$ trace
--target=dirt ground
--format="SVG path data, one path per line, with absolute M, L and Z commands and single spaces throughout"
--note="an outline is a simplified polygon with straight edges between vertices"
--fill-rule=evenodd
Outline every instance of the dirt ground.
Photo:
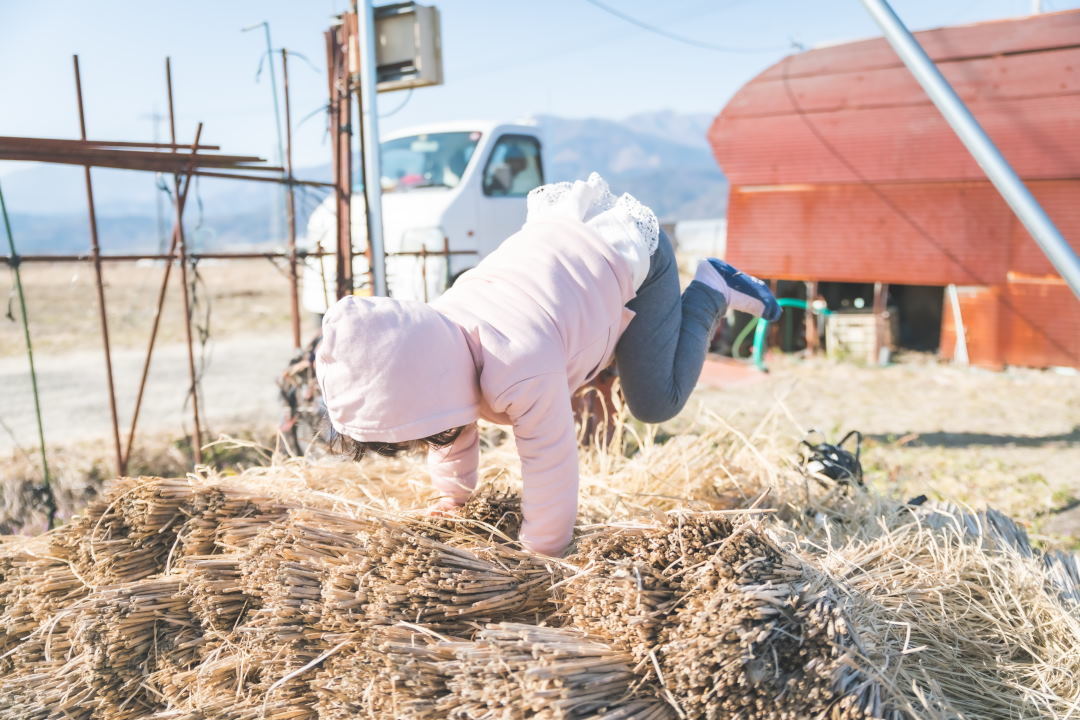
M 711 411 L 746 434 L 759 428 L 762 441 L 791 443 L 793 459 L 797 442 L 809 428 L 820 430 L 833 442 L 852 428 L 864 433 L 863 459 L 870 481 L 912 497 L 921 494 L 982 507 L 990 504 L 1026 523 L 1037 540 L 1080 548 L 1080 378 L 1075 374 L 1023 369 L 992 372 L 943 364 L 928 355 L 900 355 L 896 364 L 882 369 L 787 357 L 771 358 L 769 374 L 717 390 L 700 387 L 686 413 Z M 262 261 L 202 263 L 199 274 L 197 326 L 205 330 L 204 396 L 213 429 L 245 427 L 258 436 L 271 436 L 281 416 L 273 382 L 291 352 L 287 284 L 282 269 Z M 108 417 L 92 269 L 87 264 L 38 266 L 22 266 L 40 372 L 48 443 L 62 457 L 66 446 L 80 444 L 80 457 L 97 454 L 96 473 L 109 466 Z M 154 264 L 119 263 L 107 265 L 106 279 L 122 421 L 129 417 L 163 268 Z M 21 329 L 16 321 L 0 320 L 0 384 L 6 395 L 0 406 L 0 484 L 9 485 L 37 442 Z M 186 399 L 187 375 L 178 287 L 174 285 L 165 310 L 159 349 L 140 426 L 153 435 L 182 437 L 188 424 Z M 10 293 L 10 273 L 1 273 L 0 293 Z M 314 329 L 305 317 L 305 338 Z
M 703 406 L 719 414 L 740 431 L 750 433 L 764 421 L 769 437 L 787 437 L 794 445 L 806 430 L 817 429 L 834 443 L 850 430 L 860 430 L 865 437 L 862 460 L 870 481 L 912 498 L 921 494 L 981 508 L 989 504 L 1027 523 L 1038 540 L 1080 547 L 1080 408 L 1080 376 L 1074 373 L 1014 368 L 1000 373 L 942 363 L 930 355 L 899 355 L 897 364 L 879 368 L 778 356 L 769 359 L 770 372 L 759 380 L 696 393 Z

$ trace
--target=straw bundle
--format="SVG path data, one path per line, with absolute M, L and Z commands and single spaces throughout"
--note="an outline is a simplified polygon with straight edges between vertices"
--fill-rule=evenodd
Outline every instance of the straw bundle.
M 427 624 L 451 633 L 463 623 L 507 619 L 533 618 L 550 612 L 548 588 L 552 581 L 552 570 L 544 559 L 498 544 L 467 549 L 425 536 L 421 532 L 440 533 L 437 528 L 386 522 L 371 538 L 366 555 L 355 569 L 355 584 L 348 594 L 355 599 L 363 598 L 362 609 L 365 624 L 388 625 L 402 621 Z
M 566 720 L 574 719 L 643 720 L 673 717 L 670 708 L 639 687 L 641 678 L 632 671 L 632 657 L 575 629 L 500 622 L 481 629 L 474 640 L 450 639 L 415 626 L 400 626 L 379 631 L 368 643 L 352 647 L 331 658 L 312 683 L 318 695 L 319 720 L 346 720 L 361 715 L 419 720 L 431 718 L 486 718 Z
M 1023 718 L 1068 717 L 1080 704 L 1080 606 L 1070 598 L 1078 585 L 1071 584 L 1067 567 L 1077 558 L 1056 552 L 1045 559 L 1032 550 L 1021 530 L 998 513 L 958 513 L 944 506 L 871 541 L 847 545 L 820 558 L 821 564 L 844 582 L 849 615 L 857 618 L 876 646 L 865 649 L 874 666 L 889 669 L 883 675 L 919 717 Z M 888 664 L 883 659 L 883 650 L 892 648 Z
M 207 720 L 567 718 L 888 718 L 987 718 L 1068 717 L 1080 697 L 1080 593 L 1076 556 L 1034 550 L 1021 529 L 999 513 L 912 507 L 865 489 L 812 487 L 767 447 L 711 428 L 655 444 L 648 434 L 583 452 L 582 526 L 573 554 L 563 562 L 532 556 L 514 542 L 521 516 L 512 474 L 490 464 L 510 456 L 505 446 L 486 452 L 488 485 L 456 518 L 432 518 L 414 511 L 431 501 L 421 466 L 402 458 L 379 465 L 289 462 L 227 478 L 122 479 L 79 519 L 39 539 L 0 539 L 0 718 Z
M 186 603 L 179 593 L 179 583 L 176 578 L 165 577 L 138 581 L 130 584 L 99 590 L 78 603 L 71 610 L 74 617 L 69 634 L 71 645 L 68 660 L 58 672 L 57 680 L 68 688 L 88 688 L 93 697 L 61 705 L 62 712 L 88 712 L 112 718 L 139 718 L 163 706 L 160 691 L 147 683 L 147 678 L 155 673 L 161 659 L 166 658 L 173 667 L 187 667 L 196 661 L 202 636 L 188 612 Z
M 358 638 L 328 659 L 310 683 L 317 697 L 315 706 L 320 720 L 351 720 L 359 716 L 420 720 L 426 720 L 445 717 L 445 713 L 438 708 L 439 700 L 446 695 L 446 681 L 439 662 L 447 656 L 436 649 L 437 636 L 429 631 L 421 632 L 414 626 L 400 626 L 381 629 L 364 640 Z
M 185 554 L 200 555 L 214 552 L 221 532 L 229 527 L 222 521 L 258 515 L 262 521 L 283 515 L 291 507 L 248 487 L 197 482 L 189 478 L 140 478 L 92 503 L 85 513 L 51 535 L 54 553 L 70 561 L 80 576 L 94 586 L 132 582 L 162 572 L 174 557 Z
M 811 581 L 799 559 L 778 547 L 756 521 L 733 522 L 728 515 L 672 513 L 658 527 L 606 530 L 580 543 L 580 553 L 573 558 L 585 569 L 565 582 L 562 609 L 576 625 L 597 632 L 634 655 L 664 689 L 666 697 L 689 717 L 795 718 L 813 716 L 830 709 L 838 717 L 894 717 L 877 684 L 866 682 L 850 652 L 854 643 L 834 592 Z
M 440 665 L 446 675 L 447 694 L 438 704 L 454 720 L 488 717 L 554 720 L 658 720 L 675 716 L 664 703 L 637 688 L 640 679 L 632 670 L 633 661 L 630 655 L 580 631 L 520 624 L 504 623 L 485 627 L 474 641 L 439 643 L 436 651 L 452 656 Z
M 715 553 L 720 543 L 732 533 L 732 521 L 725 515 L 713 513 L 691 515 L 678 513 L 667 516 L 661 526 L 604 527 L 578 542 L 578 552 L 568 559 L 584 569 L 566 581 L 562 593 L 561 609 L 576 626 L 610 639 L 620 646 L 638 654 L 647 653 L 658 641 L 658 633 L 675 610 L 678 594 L 689 570 L 705 561 Z
M 74 573 L 70 565 L 59 558 L 51 556 L 48 541 L 42 537 L 26 540 L 16 540 L 0 545 L 0 672 L 5 671 L 9 662 L 2 657 L 19 644 L 20 640 L 59 611 L 85 595 L 88 589 Z

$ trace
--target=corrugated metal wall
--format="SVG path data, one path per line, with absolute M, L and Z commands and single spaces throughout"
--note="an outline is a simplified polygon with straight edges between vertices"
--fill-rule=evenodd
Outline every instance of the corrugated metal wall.
M 728 221 L 728 258 L 747 270 L 766 277 L 799 280 L 965 285 L 961 303 L 972 360 L 987 365 L 1080 365 L 1080 306 L 886 42 L 876 39 L 805 52 L 775 64 L 741 89 L 716 119 L 708 135 L 715 155 L 732 184 Z M 1069 11 L 926 32 L 916 36 L 1067 237 L 1080 248 L 1080 11 Z M 943 329 L 942 353 L 952 352 L 952 323 L 948 318 Z

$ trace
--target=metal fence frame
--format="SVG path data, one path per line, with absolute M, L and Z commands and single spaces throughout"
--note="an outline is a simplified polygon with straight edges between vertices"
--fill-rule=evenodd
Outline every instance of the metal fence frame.
M 17 270 L 25 262 L 88 262 L 93 264 L 112 427 L 113 448 L 118 476 L 125 476 L 136 435 L 136 430 L 174 260 L 178 260 L 183 291 L 184 318 L 193 424 L 192 448 L 195 464 L 202 464 L 202 421 L 198 398 L 198 375 L 195 364 L 187 276 L 189 264 L 205 259 L 224 260 L 287 259 L 292 342 L 295 349 L 301 348 L 298 262 L 331 254 L 337 256 L 336 298 L 353 293 L 356 286 L 352 273 L 352 259 L 364 253 L 369 267 L 368 287 L 372 287 L 370 242 L 362 253 L 354 251 L 351 238 L 352 148 L 351 107 L 354 87 L 348 72 L 347 35 L 355 30 L 356 15 L 345 14 L 342 22 L 326 31 L 329 91 L 328 111 L 331 131 L 334 183 L 295 179 L 293 172 L 287 49 L 282 52 L 286 137 L 285 168 L 249 164 L 263 159 L 246 157 L 231 165 L 221 159 L 241 157 L 200 154 L 218 147 L 199 144 L 203 123 L 199 124 L 192 144 L 177 145 L 170 59 L 164 60 L 171 143 L 108 142 L 88 140 L 78 57 L 73 57 L 81 141 L 68 141 L 33 138 L 0 138 L 8 143 L 6 153 L 0 145 L 0 158 L 80 165 L 84 168 L 91 247 L 86 254 L 0 254 L 0 261 Z M 286 213 L 288 240 L 285 252 L 189 252 L 183 229 L 183 213 L 192 176 L 279 183 L 287 187 Z M 169 252 L 103 255 L 98 236 L 91 167 L 116 167 L 161 172 L 163 167 L 172 175 L 176 205 Z M 126 443 L 122 443 L 117 408 L 107 308 L 102 269 L 105 262 L 157 260 L 166 262 L 157 298 L 156 307 Z M 337 197 L 336 249 L 328 253 L 319 244 L 313 252 L 297 248 L 294 188 L 300 186 L 331 188 Z M 451 251 L 445 237 L 443 249 L 388 253 L 392 256 L 420 256 L 426 301 L 427 257 L 446 256 L 448 285 L 450 255 L 478 254 L 474 251 Z M 266 176 L 249 171 L 268 171 Z

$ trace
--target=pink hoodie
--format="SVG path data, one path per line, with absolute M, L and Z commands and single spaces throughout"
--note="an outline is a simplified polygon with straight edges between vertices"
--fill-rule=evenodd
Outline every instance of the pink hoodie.
M 324 337 L 317 350 L 316 369 L 331 422 L 338 431 L 361 441 L 410 441 L 462 425 L 467 426 L 452 446 L 428 453 L 434 484 L 441 492 L 462 504 L 476 486 L 479 451 L 476 418 L 512 426 L 522 464 L 524 524 L 520 538 L 527 547 L 550 556 L 561 554 L 570 541 L 576 517 L 578 484 L 577 443 L 569 396 L 610 363 L 616 343 L 633 315 L 624 305 L 635 296 L 631 264 L 592 229 L 575 220 L 549 219 L 529 222 L 432 304 L 381 298 L 343 298 L 324 318 Z

